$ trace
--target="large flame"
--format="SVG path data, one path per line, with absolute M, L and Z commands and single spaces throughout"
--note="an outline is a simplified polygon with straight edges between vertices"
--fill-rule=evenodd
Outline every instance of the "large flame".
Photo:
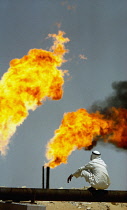
M 64 81 L 63 77 L 66 72 L 58 69 L 65 61 L 63 56 L 68 50 L 64 48 L 64 44 L 70 40 L 67 38 L 63 37 L 64 33 L 65 32 L 59 31 L 58 35 L 54 34 L 49 34 L 49 37 L 53 37 L 54 41 L 54 45 L 51 47 L 51 51 L 46 51 L 42 49 L 31 49 L 23 58 L 19 59 L 13 59 L 10 63 L 10 67 L 7 73 L 4 74 L 0 82 L 0 91 L 1 89 L 0 96 L 0 151 L 2 155 L 6 154 L 6 150 L 8 147 L 9 140 L 11 136 L 15 133 L 16 127 L 20 125 L 25 119 L 28 115 L 28 110 L 32 109 L 32 110 L 36 109 L 38 105 L 41 105 L 43 100 L 47 97 L 52 98 L 50 99 L 56 100 L 61 99 L 63 92 L 62 88 Z
M 109 110 L 108 111 L 107 115 L 103 115 L 98 112 L 89 114 L 85 109 L 80 109 L 75 112 L 65 113 L 63 118 L 62 123 L 59 128 L 55 131 L 55 135 L 50 141 L 47 145 L 47 151 L 46 156 L 50 161 L 47 165 L 53 168 L 61 164 L 62 163 L 67 163 L 68 156 L 75 150 L 78 149 L 85 148 L 87 149 L 93 145 L 99 139 L 116 144 L 118 147 L 127 148 L 127 110 L 125 109 L 117 109 L 113 108 Z

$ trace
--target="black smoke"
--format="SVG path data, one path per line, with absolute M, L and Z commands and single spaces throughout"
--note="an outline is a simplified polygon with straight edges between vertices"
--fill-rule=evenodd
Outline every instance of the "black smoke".
M 108 112 L 106 111 L 113 107 L 118 108 L 122 108 L 127 109 L 127 81 L 120 81 L 118 82 L 113 82 L 112 85 L 113 93 L 109 96 L 103 101 L 98 101 L 94 102 L 94 104 L 89 108 L 89 112 L 94 112 L 98 111 L 102 114 L 105 114 L 105 112 Z
M 103 114 L 105 119 L 109 119 L 112 118 L 112 107 L 118 108 L 127 109 L 127 81 L 120 81 L 118 82 L 114 82 L 112 83 L 112 87 L 113 91 L 111 95 L 107 97 L 104 101 L 98 101 L 94 102 L 92 106 L 89 108 L 89 112 L 92 113 L 94 113 L 98 111 L 102 114 Z M 92 145 L 89 146 L 83 149 L 87 150 L 90 150 L 97 145 L 98 141 L 103 142 L 103 138 L 100 136 L 98 136 L 94 138 L 92 142 Z

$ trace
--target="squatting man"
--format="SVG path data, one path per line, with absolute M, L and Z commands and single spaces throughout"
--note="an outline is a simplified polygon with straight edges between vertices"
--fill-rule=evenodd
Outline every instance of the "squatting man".
M 94 190 L 98 189 L 106 189 L 108 188 L 110 184 L 110 180 L 107 169 L 107 165 L 105 163 L 101 158 L 101 153 L 98 151 L 93 151 L 90 157 L 90 162 L 84 166 L 80 167 L 76 172 L 72 174 L 67 178 L 67 182 L 69 183 L 72 179 L 72 177 L 76 177 L 76 178 L 80 177 L 84 177 L 86 181 L 87 182 L 92 186 L 88 189 Z

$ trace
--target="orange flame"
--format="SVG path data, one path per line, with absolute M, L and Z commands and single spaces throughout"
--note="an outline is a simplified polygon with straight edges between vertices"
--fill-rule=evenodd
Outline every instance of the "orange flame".
M 47 145 L 47 149 L 46 156 L 48 160 L 50 160 L 51 161 L 45 165 L 47 165 L 52 168 L 53 168 L 63 163 L 67 163 L 67 159 L 68 157 L 74 150 L 83 148 L 87 148 L 93 144 L 93 142 L 103 138 L 105 140 L 103 141 L 111 142 L 122 148 L 127 148 L 127 110 L 125 109 L 118 109 L 112 108 L 107 116 L 102 115 L 98 112 L 89 114 L 85 109 L 80 109 L 75 112 L 66 113 L 59 128 L 55 131 L 55 135 L 50 141 Z
M 0 97 L 0 111 L 1 115 L 0 120 L 0 151 L 2 155 L 6 155 L 6 150 L 8 147 L 10 137 L 15 133 L 16 127 L 20 125 L 25 119 L 28 115 L 28 109 L 36 110 L 37 106 L 42 104 L 42 100 L 44 101 L 48 97 L 54 100 L 61 99 L 63 92 L 62 87 L 64 83 L 63 75 L 67 72 L 57 69 L 57 67 L 60 67 L 65 60 L 63 58 L 64 54 L 68 51 L 63 45 L 70 40 L 63 37 L 64 33 L 65 32 L 59 31 L 58 35 L 54 34 L 50 34 L 49 37 L 53 37 L 54 41 L 54 45 L 51 47 L 51 51 L 46 51 L 42 49 L 31 49 L 23 58 L 19 59 L 13 59 L 10 63 L 10 67 L 7 73 L 4 74 L 0 83 L 0 90 L 1 88 Z

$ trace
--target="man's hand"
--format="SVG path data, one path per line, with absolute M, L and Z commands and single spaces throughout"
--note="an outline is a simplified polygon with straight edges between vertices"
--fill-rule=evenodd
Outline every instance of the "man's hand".
M 73 176 L 72 173 L 67 179 L 67 183 L 69 183 L 71 180 Z

